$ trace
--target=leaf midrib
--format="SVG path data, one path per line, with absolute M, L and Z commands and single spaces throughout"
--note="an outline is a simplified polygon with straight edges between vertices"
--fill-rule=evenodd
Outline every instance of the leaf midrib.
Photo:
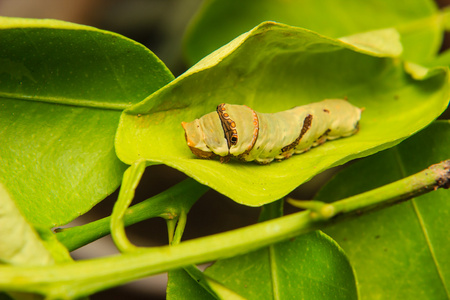
M 106 102 L 84 99 L 78 99 L 57 97 L 41 96 L 38 97 L 34 96 L 30 96 L 14 94 L 10 93 L 0 92 L 0 99 L 29 101 L 47 103 L 72 106 L 91 108 L 96 108 L 100 109 L 121 111 L 128 108 L 133 105 L 130 103 L 116 103 Z
M 438 263 L 436 255 L 425 225 L 425 223 L 419 210 L 416 203 L 416 198 L 412 198 L 411 201 L 412 206 L 419 223 L 429 251 L 437 271 L 439 278 L 448 298 L 450 299 L 450 291 L 447 289 L 442 271 Z M 399 152 L 398 147 L 394 147 L 400 173 L 403 178 L 407 176 L 406 170 L 405 169 L 405 165 Z
M 271 275 L 272 287 L 272 295 L 274 300 L 280 299 L 280 287 L 279 287 L 277 263 L 275 257 L 276 254 L 275 251 L 273 243 L 269 248 L 269 262 Z

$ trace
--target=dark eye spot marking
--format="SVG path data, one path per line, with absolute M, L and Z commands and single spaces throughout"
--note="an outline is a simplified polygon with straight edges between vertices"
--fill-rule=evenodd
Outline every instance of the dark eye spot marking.
M 236 123 L 234 122 L 226 111 L 225 104 L 223 103 L 218 106 L 216 111 L 217 111 L 219 118 L 221 122 L 224 133 L 224 136 L 227 142 L 227 145 L 229 149 L 233 146 L 237 144 L 238 140 L 238 134 L 236 128 Z

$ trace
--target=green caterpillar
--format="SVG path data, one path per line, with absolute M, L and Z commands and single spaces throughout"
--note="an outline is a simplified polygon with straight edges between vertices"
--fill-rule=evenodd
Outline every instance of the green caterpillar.
M 267 164 L 274 160 L 281 160 L 289 158 L 294 154 L 302 153 L 326 141 L 349 136 L 355 134 L 359 129 L 359 122 L 362 110 L 345 100 L 339 99 L 328 99 L 317 103 L 313 103 L 277 113 L 259 113 L 244 105 L 219 104 L 217 110 L 191 122 L 182 122 L 187 143 L 193 154 L 200 158 L 213 158 L 218 155 L 222 163 L 228 162 L 231 157 L 235 157 L 243 161 L 255 161 L 261 164 Z

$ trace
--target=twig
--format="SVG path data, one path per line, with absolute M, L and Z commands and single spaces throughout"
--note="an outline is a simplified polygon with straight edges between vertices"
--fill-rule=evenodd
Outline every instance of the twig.
M 331 203 L 327 203 L 319 201 L 300 201 L 289 198 L 287 201 L 291 204 L 297 207 L 309 210 L 311 218 L 318 220 L 328 220 L 338 215 L 347 214 L 354 212 L 363 212 L 377 208 L 381 208 L 390 205 L 411 199 L 433 190 L 440 188 L 448 189 L 450 186 L 450 160 L 446 160 L 431 166 L 420 172 L 400 180 L 373 190 Z

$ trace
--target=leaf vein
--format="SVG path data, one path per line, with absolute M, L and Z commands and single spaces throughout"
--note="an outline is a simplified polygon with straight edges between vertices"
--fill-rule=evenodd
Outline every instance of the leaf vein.
M 412 207 L 419 223 L 421 230 L 427 245 L 428 249 L 437 271 L 442 286 L 446 293 L 450 300 L 450 291 L 447 289 L 442 271 L 440 267 L 430 238 L 427 230 L 425 222 L 421 214 L 416 202 L 416 198 L 412 198 L 411 201 Z M 399 148 L 395 146 L 395 153 L 402 178 L 408 176 L 405 169 L 405 165 L 399 152 Z
M 273 299 L 280 299 L 280 290 L 278 278 L 278 271 L 275 252 L 274 245 L 270 245 L 272 246 L 269 246 L 269 262 L 271 275 L 272 287 Z

